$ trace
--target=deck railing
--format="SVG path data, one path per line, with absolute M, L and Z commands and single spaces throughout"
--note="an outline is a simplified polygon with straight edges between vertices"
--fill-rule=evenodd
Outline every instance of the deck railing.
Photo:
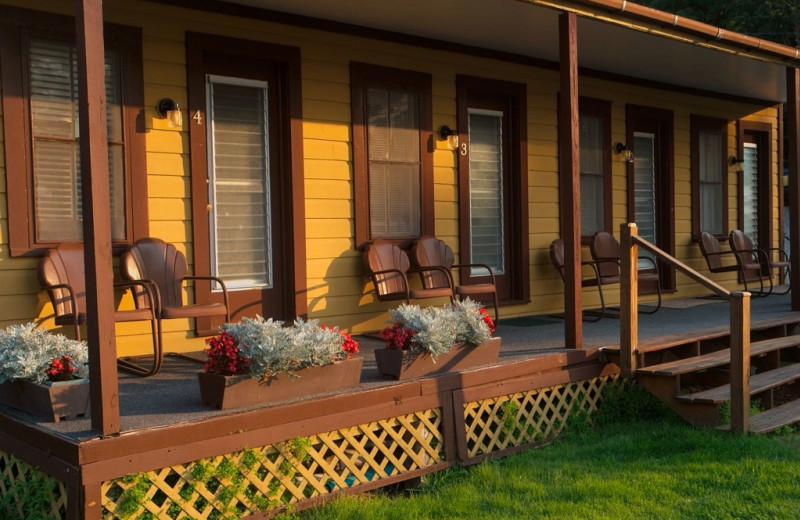
M 620 367 L 623 377 L 631 377 L 636 373 L 638 356 L 638 253 L 639 247 L 652 254 L 664 264 L 671 266 L 719 296 L 728 300 L 730 307 L 730 343 L 731 431 L 739 433 L 749 432 L 750 386 L 750 292 L 731 292 L 675 258 L 638 235 L 636 223 L 620 225 L 621 237 L 621 281 L 620 326 L 621 356 Z

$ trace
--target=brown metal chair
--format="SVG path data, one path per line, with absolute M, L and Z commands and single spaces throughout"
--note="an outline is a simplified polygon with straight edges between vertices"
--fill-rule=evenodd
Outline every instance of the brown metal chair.
M 453 251 L 443 240 L 430 236 L 425 236 L 415 241 L 412 251 L 412 256 L 416 265 L 420 268 L 420 277 L 424 288 L 428 289 L 448 287 L 462 300 L 466 297 L 473 297 L 473 300 L 482 295 L 492 295 L 495 313 L 495 321 L 499 320 L 499 309 L 495 277 L 493 270 L 489 265 L 480 263 L 460 264 L 455 264 Z M 488 282 L 456 285 L 452 273 L 452 268 L 482 268 L 487 271 Z
M 442 297 L 448 297 L 453 302 L 453 291 L 450 285 L 432 288 L 411 289 L 408 280 L 408 273 L 436 271 L 445 278 L 449 277 L 449 271 L 439 267 L 412 269 L 408 255 L 395 243 L 383 240 L 375 240 L 365 248 L 363 256 L 364 267 L 367 275 L 373 283 L 377 299 L 383 301 L 404 300 L 409 304 L 411 299 L 418 299 Z
M 220 278 L 212 276 L 189 276 L 186 257 L 172 245 L 156 238 L 145 238 L 137 241 L 124 252 L 120 260 L 121 277 L 126 280 L 143 282 L 149 286 L 159 304 L 158 323 L 159 341 L 162 341 L 162 328 L 161 321 L 165 319 L 188 318 L 204 318 L 224 315 L 226 323 L 230 321 L 228 294 L 226 286 Z M 184 305 L 182 294 L 183 282 L 188 280 L 205 280 L 217 283 L 222 291 L 223 303 L 216 302 Z M 136 293 L 137 306 L 145 304 L 143 293 Z
M 74 327 L 76 340 L 81 340 L 80 326 L 86 324 L 86 296 L 84 266 L 84 247 L 82 243 L 63 243 L 47 251 L 39 263 L 38 276 L 40 284 L 48 294 L 54 310 L 56 325 L 70 325 Z M 130 289 L 138 293 L 137 308 L 128 310 L 114 310 L 114 322 L 150 321 L 153 345 L 153 362 L 151 367 L 147 368 L 124 358 L 117 359 L 120 368 L 138 375 L 149 376 L 158 372 L 162 362 L 162 351 L 157 316 L 158 305 L 156 298 L 146 283 L 135 281 L 114 283 L 115 288 Z
M 590 245 L 590 251 L 593 259 L 597 266 L 599 283 L 603 285 L 621 283 L 621 254 L 619 242 L 614 238 L 612 234 L 605 231 L 600 231 L 595 234 Z M 639 288 L 644 284 L 655 284 L 657 295 L 657 306 L 651 311 L 639 311 L 645 314 L 653 314 L 661 308 L 662 298 L 658 267 L 655 261 L 648 256 L 640 256 L 639 259 L 651 263 L 652 267 L 638 272 Z
M 785 276 L 790 276 L 790 263 L 787 254 L 780 248 L 756 248 L 752 239 L 741 230 L 732 230 L 729 235 L 729 242 L 731 249 L 739 258 L 743 266 L 743 279 L 746 287 L 747 279 L 744 275 L 749 273 L 753 276 L 757 276 L 761 285 L 761 295 L 771 295 L 774 289 L 772 278 L 773 269 L 784 269 Z M 763 281 L 765 277 L 768 281 L 769 289 L 765 294 Z M 778 252 L 778 261 L 772 261 L 772 252 Z M 790 289 L 790 284 L 785 291 L 775 294 L 787 294 Z
M 722 250 L 720 241 L 713 235 L 707 232 L 703 232 L 699 243 L 701 252 L 706 260 L 708 268 L 711 273 L 736 272 L 738 273 L 745 286 L 745 291 L 751 291 L 748 287 L 748 277 L 745 271 L 745 263 L 743 263 L 744 253 L 737 253 L 731 250 Z M 760 290 L 758 293 L 752 293 L 756 296 L 764 295 L 763 278 L 759 276 Z M 754 263 L 748 267 L 758 272 L 760 272 L 760 265 Z M 729 257 L 734 263 L 724 260 Z
M 595 277 L 588 278 L 582 276 L 581 287 L 597 287 L 599 294 L 601 306 L 600 311 L 588 310 L 583 312 L 583 321 L 596 322 L 604 317 L 606 313 L 606 307 L 601 283 L 599 283 L 599 275 L 597 265 L 592 261 L 582 261 L 580 266 L 586 266 L 591 268 Z M 565 269 L 565 253 L 563 239 L 558 238 L 552 241 L 550 245 L 550 258 L 555 268 L 564 282 L 565 279 L 564 271 Z M 587 319 L 586 315 L 594 317 Z

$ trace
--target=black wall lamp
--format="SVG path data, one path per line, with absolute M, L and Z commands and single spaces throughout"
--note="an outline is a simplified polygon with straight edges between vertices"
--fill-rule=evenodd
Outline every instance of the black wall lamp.
M 439 130 L 439 136 L 442 141 L 446 141 L 447 145 L 450 150 L 454 150 L 458 149 L 459 143 L 459 137 L 457 131 L 451 128 L 447 125 L 442 125 Z
M 744 164 L 744 158 L 739 158 L 736 156 L 730 156 L 729 159 L 729 164 L 732 166 L 736 167 L 736 173 L 740 173 L 744 171 L 743 162 Z
M 179 104 L 170 98 L 163 98 L 157 102 L 156 108 L 157 112 L 164 118 L 168 119 L 168 126 L 176 128 L 182 127 L 182 113 Z
M 617 155 L 621 155 L 622 162 L 634 162 L 634 156 L 632 151 L 626 144 L 619 142 L 614 144 L 613 150 Z

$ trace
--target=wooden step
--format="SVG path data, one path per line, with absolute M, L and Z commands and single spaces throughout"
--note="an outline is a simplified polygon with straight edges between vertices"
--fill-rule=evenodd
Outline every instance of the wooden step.
M 713 339 L 726 338 L 730 335 L 730 330 L 729 326 L 718 326 L 688 333 L 673 334 L 656 338 L 641 340 L 638 345 L 637 350 L 637 354 L 643 354 L 651 352 L 655 352 L 699 341 L 704 341 Z M 793 318 L 788 321 L 786 317 L 776 318 L 764 319 L 751 323 L 751 331 L 755 332 L 783 325 L 787 325 L 797 323 L 797 319 Z M 619 345 L 602 346 L 602 351 L 611 354 L 619 354 L 620 349 Z
M 800 379 L 800 363 L 796 363 L 751 376 L 750 383 L 750 390 L 751 395 Z M 697 403 L 718 404 L 730 400 L 730 383 L 722 386 L 686 395 L 677 396 L 677 400 L 691 403 Z
M 768 410 L 750 418 L 750 432 L 758 434 L 762 433 L 766 433 L 787 425 L 800 421 L 800 400 L 795 400 L 782 405 Z
M 636 374 L 667 376 L 674 376 L 701 371 L 728 364 L 730 360 L 730 349 L 722 350 L 703 355 L 650 366 L 637 369 Z M 760 341 L 751 344 L 751 357 L 786 348 L 800 345 L 800 335 L 793 335 L 784 337 Z

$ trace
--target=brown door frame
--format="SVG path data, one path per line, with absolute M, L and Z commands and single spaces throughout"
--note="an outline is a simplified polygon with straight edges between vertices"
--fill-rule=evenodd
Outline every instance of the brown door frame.
M 772 145 L 771 141 L 772 125 L 768 123 L 739 120 L 737 126 L 737 151 L 739 159 L 744 157 L 744 143 L 749 142 L 755 142 L 758 147 L 758 222 L 759 248 L 773 247 L 773 228 L 772 224 L 773 194 L 773 182 Z M 744 199 L 743 170 L 738 175 L 738 220 L 737 227 L 742 230 L 744 226 L 744 210 L 743 203 Z M 783 246 L 779 242 L 778 246 Z
M 287 315 L 279 318 L 288 319 L 307 314 L 306 287 L 306 269 L 303 159 L 302 136 L 302 105 L 300 63 L 300 52 L 298 48 L 206 34 L 186 32 L 187 62 L 188 108 L 184 121 L 189 125 L 191 173 L 192 219 L 208 219 L 206 127 L 205 82 L 204 62 L 209 59 L 219 59 L 267 61 L 278 70 L 277 92 L 273 91 L 278 97 L 278 128 L 271 128 L 271 132 L 278 132 L 280 162 L 276 165 L 279 172 L 284 231 L 282 244 L 273 244 L 273 255 L 280 255 L 284 268 L 284 291 L 281 304 Z M 202 233 L 193 225 L 194 273 L 204 275 L 210 274 L 209 235 Z M 212 293 L 207 283 L 195 286 L 195 297 L 198 302 L 221 301 L 221 294 Z M 203 333 L 209 330 L 211 324 L 198 319 L 197 329 Z M 252 309 L 252 314 L 258 313 L 261 309 Z M 232 308 L 232 315 L 239 309 Z
M 656 167 L 656 217 L 659 225 L 656 232 L 656 240 L 658 247 L 674 257 L 675 249 L 675 231 L 674 159 L 674 116 L 671 110 L 635 105 L 626 105 L 626 138 L 628 146 L 633 150 L 635 162 L 634 132 L 648 132 L 656 135 L 655 163 Z M 635 218 L 634 162 L 628 162 L 626 172 L 628 181 L 627 212 L 628 221 L 633 222 Z M 672 291 L 676 289 L 675 269 L 660 261 L 658 263 L 662 290 Z
M 511 137 L 503 142 L 508 153 L 505 159 L 504 199 L 508 205 L 504 216 L 507 289 L 498 294 L 501 303 L 525 303 L 530 301 L 529 253 L 528 240 L 527 153 L 526 88 L 524 84 L 489 79 L 464 75 L 456 75 L 458 132 L 462 139 L 460 145 L 467 153 L 458 152 L 459 180 L 459 236 L 460 262 L 465 263 L 471 262 L 469 194 L 469 141 L 468 110 L 471 100 L 490 102 L 505 113 L 503 134 Z M 481 278 L 472 279 L 469 268 L 461 268 L 460 279 L 466 283 L 477 283 Z

